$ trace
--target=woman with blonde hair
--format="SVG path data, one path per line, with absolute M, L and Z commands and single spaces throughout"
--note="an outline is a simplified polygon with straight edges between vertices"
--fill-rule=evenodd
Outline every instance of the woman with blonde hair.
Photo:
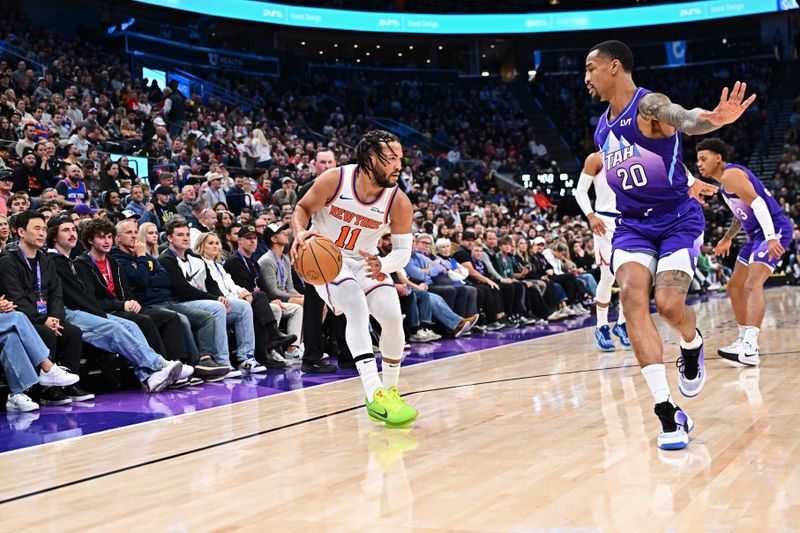
M 252 137 L 249 144 L 248 149 L 250 157 L 254 158 L 256 168 L 269 168 L 271 164 L 271 154 L 270 145 L 264 133 L 260 128 L 257 128 L 252 131 Z
M 253 357 L 256 353 L 267 358 L 267 363 L 272 367 L 285 366 L 285 362 L 277 358 L 271 359 L 269 352 L 263 353 L 268 348 L 267 342 L 263 340 L 268 334 L 266 322 L 271 321 L 276 326 L 275 314 L 264 293 L 260 291 L 254 294 L 235 284 L 230 275 L 224 268 L 221 259 L 222 246 L 219 237 L 213 232 L 200 234 L 193 248 L 194 252 L 206 262 L 207 270 L 217 287 L 220 294 L 228 300 L 230 307 L 227 318 L 229 324 L 233 323 L 236 332 L 238 366 L 243 372 L 260 373 L 268 370 Z M 280 307 L 276 312 L 280 317 Z M 210 288 L 207 282 L 206 289 Z
M 158 240 L 159 234 L 157 226 L 153 223 L 147 222 L 139 225 L 138 236 L 139 240 L 145 244 L 148 254 L 154 257 L 158 257 L 160 253 L 158 247 Z

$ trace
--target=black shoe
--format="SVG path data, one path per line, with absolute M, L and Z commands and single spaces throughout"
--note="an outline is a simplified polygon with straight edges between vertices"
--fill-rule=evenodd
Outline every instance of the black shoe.
M 269 349 L 286 346 L 292 344 L 297 340 L 297 336 L 285 334 L 279 330 L 276 324 L 273 322 L 267 331 L 269 338 L 267 345 Z
M 356 364 L 354 360 L 352 359 L 338 359 L 337 364 L 339 369 L 356 369 Z
M 68 405 L 72 403 L 72 399 L 66 395 L 61 387 L 43 387 L 41 397 L 39 403 L 43 405 L 54 406 Z
M 211 378 L 220 377 L 220 378 L 229 372 L 229 368 L 216 362 L 210 356 L 200 357 L 200 361 L 194 365 L 194 375 L 206 380 L 207 381 Z
M 336 366 L 325 362 L 321 360 L 310 360 L 308 361 L 304 360 L 301 366 L 301 371 L 304 373 L 332 373 L 338 370 Z
M 95 398 L 95 395 L 89 392 L 84 390 L 77 384 L 73 384 L 64 388 L 64 394 L 71 399 L 72 402 L 79 402 L 91 400 Z

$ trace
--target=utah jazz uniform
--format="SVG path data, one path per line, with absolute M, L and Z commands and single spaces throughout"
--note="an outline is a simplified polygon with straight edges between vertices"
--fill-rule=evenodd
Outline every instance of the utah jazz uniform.
M 755 261 L 765 263 L 772 271 L 781 258 L 771 258 L 767 251 L 769 246 L 764 238 L 763 231 L 751 207 L 735 194 L 728 192 L 723 185 L 720 189 L 724 200 L 741 224 L 747 235 L 748 239 L 738 255 L 738 260 L 747 266 Z M 726 164 L 724 169 L 735 168 L 744 172 L 755 190 L 756 194 L 766 202 L 773 222 L 775 233 L 785 250 L 792 239 L 792 224 L 778 203 L 766 189 L 758 178 L 746 167 L 735 164 Z
M 313 214 L 311 230 L 316 231 L 335 242 L 341 250 L 343 257 L 343 265 L 341 273 L 330 283 L 336 285 L 348 279 L 354 279 L 366 295 L 380 286 L 395 287 L 391 277 L 381 273 L 376 280 L 366 275 L 366 263 L 357 251 L 362 250 L 371 254 L 377 254 L 379 241 L 391 223 L 389 215 L 393 201 L 398 191 L 397 185 L 384 189 L 379 196 L 368 203 L 359 197 L 356 190 L 357 164 L 339 167 L 339 182 L 335 193 L 327 199 L 324 207 Z M 323 299 L 337 314 L 341 314 L 341 307 L 330 301 L 330 292 L 325 285 L 315 287 Z
M 635 261 L 649 268 L 653 274 L 667 270 L 683 270 L 692 276 L 702 240 L 705 223 L 704 215 L 700 203 L 688 196 L 688 178 L 682 159 L 681 133 L 677 131 L 670 137 L 662 139 L 648 139 L 637 128 L 638 101 L 651 91 L 639 87 L 630 103 L 612 123 L 608 121 L 608 111 L 602 115 L 595 131 L 594 140 L 602 152 L 606 181 L 615 194 L 617 208 L 620 213 L 613 239 L 612 271 L 627 261 Z

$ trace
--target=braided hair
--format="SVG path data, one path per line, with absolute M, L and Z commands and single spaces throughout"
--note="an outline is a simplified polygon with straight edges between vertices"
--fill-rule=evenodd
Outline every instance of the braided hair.
M 383 154 L 383 145 L 395 142 L 399 142 L 399 138 L 394 134 L 384 130 L 372 130 L 363 136 L 356 147 L 356 160 L 358 167 L 373 176 L 375 169 L 371 157 L 373 153 L 383 164 L 388 164 L 390 160 Z

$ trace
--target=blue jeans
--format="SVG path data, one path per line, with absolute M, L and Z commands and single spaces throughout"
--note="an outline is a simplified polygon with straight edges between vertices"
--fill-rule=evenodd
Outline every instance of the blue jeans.
M 463 318 L 454 312 L 440 295 L 427 291 L 419 291 L 414 289 L 413 291 L 417 298 L 419 313 L 419 319 L 421 323 L 433 323 L 433 319 L 439 322 L 449 329 L 453 331 Z
M 209 355 L 216 361 L 218 357 L 216 345 L 215 318 L 212 314 L 201 309 L 182 303 L 169 301 L 161 303 L 154 304 L 153 307 L 165 308 L 178 313 L 183 326 L 184 335 L 190 364 L 194 366 L 198 363 L 201 355 Z M 197 339 L 193 335 L 193 329 L 197 334 Z
M 255 352 L 255 338 L 253 317 L 253 313 L 251 304 L 244 300 L 234 299 L 229 299 L 231 310 L 227 317 L 227 323 L 234 326 L 237 343 L 237 358 L 240 362 L 245 360 L 249 356 L 253 356 Z
M 416 289 L 410 288 L 408 310 L 406 318 L 406 322 L 409 327 L 416 327 L 420 325 L 420 313 L 419 308 L 420 304 L 420 300 L 419 296 L 425 293 Z
M 66 309 L 66 315 L 67 321 L 80 328 L 83 333 L 83 341 L 102 350 L 120 354 L 133 364 L 135 373 L 138 379 L 143 382 L 153 373 L 162 369 L 166 364 L 166 360 L 151 348 L 138 326 L 132 321 L 112 315 L 108 315 L 104 318 L 79 310 Z
M 172 309 L 180 313 L 184 313 L 181 308 L 188 310 L 187 315 L 191 322 L 192 318 L 189 313 L 199 311 L 211 316 L 212 320 L 213 338 L 213 351 L 204 351 L 202 347 L 206 342 L 200 339 L 202 333 L 198 330 L 198 346 L 203 354 L 211 355 L 215 362 L 226 366 L 230 366 L 230 354 L 228 346 L 227 331 L 227 312 L 225 307 L 221 302 L 214 300 L 195 300 L 178 303 Z M 209 332 L 205 330 L 204 335 Z
M 597 288 L 597 282 L 592 274 L 586 273 L 576 275 L 577 278 L 583 282 L 591 296 L 594 297 L 596 296 Z
M 0 343 L 3 347 L 0 351 L 0 364 L 3 368 L 8 386 L 12 394 L 24 392 L 39 382 L 37 368 L 49 355 L 49 350 L 24 313 L 17 311 L 0 314 Z

